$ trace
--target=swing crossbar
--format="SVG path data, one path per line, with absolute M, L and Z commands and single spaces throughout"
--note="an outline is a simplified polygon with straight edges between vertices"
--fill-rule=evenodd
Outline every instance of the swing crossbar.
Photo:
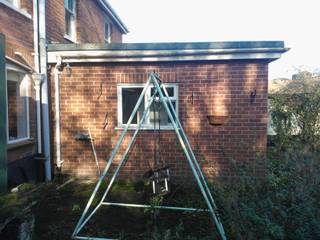
M 209 209 L 187 208 L 185 207 L 163 206 L 152 205 L 138 204 L 133 204 L 123 203 L 107 202 L 103 202 L 102 205 L 113 206 L 123 207 L 142 208 L 160 209 L 171 210 L 185 211 L 196 212 L 209 212 Z

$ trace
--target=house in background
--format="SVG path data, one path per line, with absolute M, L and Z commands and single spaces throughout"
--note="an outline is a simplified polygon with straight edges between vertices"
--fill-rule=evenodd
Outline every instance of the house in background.
M 122 43 L 122 35 L 129 31 L 107 1 L 99 0 L 0 0 L 0 27 L 3 55 L 1 61 L 5 63 L 2 67 L 3 76 L 1 80 L 1 88 L 6 89 L 3 93 L 1 114 L 2 118 L 0 167 L 2 188 L 6 187 L 7 175 L 10 186 L 36 178 L 37 166 L 36 161 L 44 161 L 45 179 L 50 181 L 53 163 L 51 156 L 50 115 L 50 91 L 48 87 L 47 62 L 47 43 Z

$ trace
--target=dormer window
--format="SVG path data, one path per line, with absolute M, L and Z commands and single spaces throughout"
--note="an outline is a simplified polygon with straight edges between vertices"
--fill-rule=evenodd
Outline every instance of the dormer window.
M 76 41 L 76 4 L 75 0 L 64 0 L 65 12 L 65 37 L 70 40 L 72 41 Z
M 107 43 L 111 43 L 111 38 L 112 26 L 109 20 L 106 19 L 105 22 L 105 31 L 104 29 L 105 35 L 105 42 Z

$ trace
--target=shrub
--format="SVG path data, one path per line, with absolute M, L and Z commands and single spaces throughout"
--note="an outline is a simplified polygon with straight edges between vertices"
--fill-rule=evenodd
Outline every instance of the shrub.
M 320 84 L 319 77 L 311 74 L 307 75 L 300 73 L 280 91 L 272 95 L 272 101 L 270 109 L 274 128 L 277 134 L 274 138 L 273 148 L 270 147 L 266 156 L 267 168 L 266 178 L 244 177 L 225 183 L 221 182 L 214 184 L 213 188 L 221 213 L 221 217 L 229 239 L 320 239 L 320 160 L 319 156 L 320 148 L 320 127 L 319 123 L 320 107 Z M 237 170 L 249 172 L 244 176 L 250 176 L 250 164 L 245 169 Z

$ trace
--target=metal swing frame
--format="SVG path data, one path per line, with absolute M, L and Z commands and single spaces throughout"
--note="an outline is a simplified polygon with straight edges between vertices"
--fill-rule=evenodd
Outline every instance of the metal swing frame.
M 90 240 L 111 240 L 111 238 L 92 237 L 80 236 L 79 233 L 100 207 L 105 206 L 131 207 L 160 209 L 196 212 L 205 211 L 209 213 L 215 225 L 222 240 L 226 240 L 226 237 L 222 223 L 221 223 L 215 202 L 213 198 L 206 180 L 197 161 L 187 137 L 179 120 L 176 113 L 167 91 L 157 74 L 151 73 L 135 106 L 126 125 L 121 134 L 114 149 L 111 154 L 106 166 L 99 179 L 76 226 L 71 239 Z M 178 139 L 185 154 L 190 167 L 203 196 L 208 208 L 206 209 L 189 208 L 170 206 L 154 206 L 142 204 L 134 204 L 110 202 L 106 202 L 105 200 L 119 172 L 126 162 L 126 158 L 146 117 L 148 116 L 150 107 L 155 100 L 157 93 L 161 103 L 162 103 L 165 108 Z M 155 90 L 151 98 L 148 102 L 141 118 L 133 135 L 130 140 L 124 153 L 123 154 L 119 163 L 110 179 L 109 183 L 99 203 L 89 212 L 91 206 L 103 181 L 106 177 L 129 128 L 145 95 L 150 84 L 154 84 Z

